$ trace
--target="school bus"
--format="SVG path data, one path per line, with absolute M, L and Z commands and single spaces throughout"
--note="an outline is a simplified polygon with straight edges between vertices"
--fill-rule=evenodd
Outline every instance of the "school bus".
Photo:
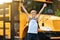
M 0 4 L 0 36 L 1 38 L 0 39 L 3 40 L 2 38 L 4 35 L 5 33 L 5 37 L 8 39 L 12 38 L 11 37 L 10 33 L 11 35 L 10 31 L 11 33 L 11 29 L 10 25 L 11 25 L 8 21 L 12 20 L 11 19 L 11 15 L 10 17 L 11 13 L 10 15 L 11 10 L 10 12 L 11 8 L 11 7 L 10 3 L 6 4 L 8 3 L 4 4 Z
M 4 39 L 9 40 L 15 40 L 16 36 L 18 35 L 19 37 L 18 31 L 19 33 L 19 29 L 18 29 L 20 24 L 19 23 L 19 14 L 18 9 L 19 11 L 19 7 L 18 4 L 19 6 L 19 1 L 13 1 L 15 2 L 8 3 L 0 4 L 0 39 L 2 40 L 6 40 Z M 16 29 L 17 29 L 17 30 L 16 31 Z
M 46 8 L 40 16 L 41 19 L 43 17 L 44 18 L 39 20 L 39 22 L 38 23 L 41 28 L 41 29 L 38 29 L 38 34 L 40 38 L 41 34 L 44 34 L 44 33 L 49 36 L 49 34 L 51 39 L 55 39 L 56 37 L 55 36 L 57 35 L 60 35 L 59 33 L 60 33 L 60 17 L 54 16 L 54 12 L 53 12 L 54 10 L 53 10 L 53 5 L 52 4 L 53 4 L 53 0 L 34 0 L 30 2 L 28 0 L 23 0 L 23 4 L 24 4 L 24 6 L 26 6 L 27 11 L 28 10 L 29 13 L 31 11 L 32 8 L 35 8 L 38 11 L 40 10 L 43 4 L 43 3 L 47 3 L 48 6 Z M 20 40 L 22 40 L 26 38 L 27 30 L 29 30 L 27 29 L 28 28 L 28 18 L 27 18 L 27 15 L 24 12 L 23 10 L 21 10 L 22 8 L 21 7 L 18 8 L 20 9 L 20 29 L 19 30 L 20 30 Z M 50 12 L 48 10 L 51 9 Z M 31 6 L 32 3 L 33 7 Z M 52 38 L 52 37 L 55 37 L 55 38 Z M 21 0 L 22 1 L 22 0 Z M 28 1 L 28 2 L 27 1 Z M 21 4 L 20 4 L 21 5 Z M 31 8 L 32 7 L 32 8 Z M 30 8 L 30 9 L 29 8 Z M 44 17 L 43 16 L 44 16 Z M 45 28 L 46 28 L 46 29 Z M 44 29 L 45 29 L 45 30 Z M 60 38 L 60 37 L 59 38 Z M 58 38 L 57 38 L 58 39 Z M 44 40 L 45 40 L 45 39 Z
M 9 40 L 15 40 L 16 38 L 17 35 L 19 39 L 19 33 L 18 35 L 19 31 L 19 24 L 20 26 L 19 21 L 19 11 L 18 13 L 19 9 L 19 1 L 17 1 L 19 0 L 8 3 L 0 4 L 0 40 L 6 40 L 4 39 Z

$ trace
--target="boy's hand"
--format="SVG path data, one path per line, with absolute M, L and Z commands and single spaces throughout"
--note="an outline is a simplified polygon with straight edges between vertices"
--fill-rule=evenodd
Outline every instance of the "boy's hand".
M 43 7 L 46 7 L 47 5 L 48 4 L 44 3 Z

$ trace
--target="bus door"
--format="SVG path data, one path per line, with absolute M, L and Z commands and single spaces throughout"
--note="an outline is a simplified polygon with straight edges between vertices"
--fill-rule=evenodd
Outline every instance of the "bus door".
M 19 5 L 19 1 L 14 1 L 12 2 L 11 11 L 11 40 L 17 40 L 15 39 L 19 40 L 19 9 L 18 11 Z

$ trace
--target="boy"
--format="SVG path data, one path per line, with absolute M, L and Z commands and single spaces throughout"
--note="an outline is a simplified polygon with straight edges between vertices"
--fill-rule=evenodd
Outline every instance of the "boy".
M 23 5 L 22 3 L 21 7 L 22 7 L 24 11 L 27 15 L 29 19 L 29 22 L 27 35 L 27 40 L 38 40 L 38 23 L 37 22 L 40 15 L 41 12 L 42 14 L 42 12 L 47 5 L 44 3 L 44 4 L 38 15 L 37 16 L 37 11 L 35 10 L 33 10 L 30 12 L 32 17 L 30 17 L 27 11 Z

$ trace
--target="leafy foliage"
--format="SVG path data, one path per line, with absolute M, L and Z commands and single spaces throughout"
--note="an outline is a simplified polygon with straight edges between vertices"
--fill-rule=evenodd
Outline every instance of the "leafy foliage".
M 60 9 L 57 9 L 57 11 L 55 11 L 55 15 L 60 17 Z

